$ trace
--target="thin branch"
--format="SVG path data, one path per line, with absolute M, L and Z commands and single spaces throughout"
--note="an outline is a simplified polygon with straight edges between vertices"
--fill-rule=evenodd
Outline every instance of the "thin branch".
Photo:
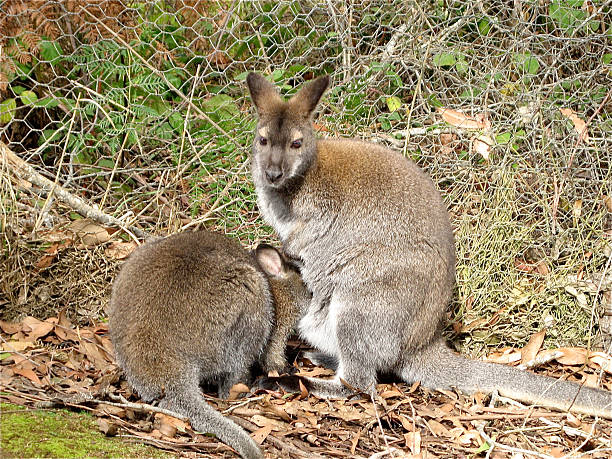
M 0 141 L 0 160 L 8 165 L 15 175 L 21 179 L 32 183 L 40 187 L 45 193 L 52 194 L 58 199 L 85 217 L 105 225 L 116 226 L 131 234 L 130 232 L 143 239 L 150 237 L 150 234 L 134 226 L 127 226 L 117 218 L 107 214 L 93 207 L 83 199 L 74 195 L 62 186 L 44 177 L 25 161 L 20 158 L 7 147 L 4 143 Z
M 303 451 L 290 444 L 283 441 L 272 434 L 268 434 L 267 439 L 268 441 L 278 448 L 285 451 L 290 454 L 297 457 L 304 457 L 316 459 L 323 459 L 325 458 L 311 451 Z M 229 418 L 241 427 L 250 432 L 254 432 L 260 428 L 258 426 L 242 418 L 234 416 L 229 416 Z

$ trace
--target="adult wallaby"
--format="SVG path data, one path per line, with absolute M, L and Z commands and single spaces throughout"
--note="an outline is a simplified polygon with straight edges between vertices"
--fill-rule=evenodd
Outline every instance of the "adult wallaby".
M 282 100 L 275 87 L 262 76 L 251 72 L 246 80 L 259 117 L 253 145 L 252 170 L 260 212 L 279 234 L 285 254 L 301 262 L 301 274 L 314 299 L 297 326 L 301 336 L 320 351 L 308 355 L 311 361 L 336 368 L 336 377 L 332 380 L 308 378 L 302 380 L 312 394 L 323 397 L 346 397 L 356 389 L 370 393 L 375 389 L 377 373 L 395 374 L 408 383 L 419 381 L 426 387 L 434 389 L 457 388 L 468 393 L 497 391 L 502 395 L 543 406 L 612 418 L 612 393 L 519 370 L 511 367 L 466 359 L 452 352 L 441 337 L 441 326 L 446 308 L 451 300 L 455 278 L 455 247 L 449 216 L 440 195 L 429 178 L 412 161 L 382 146 L 355 140 L 316 140 L 312 125 L 312 115 L 329 82 L 327 75 L 311 81 L 286 102 Z M 267 381 L 279 384 L 287 390 L 297 390 L 297 377 L 286 376 Z
M 146 400 L 161 398 L 161 406 L 189 418 L 194 429 L 214 434 L 245 458 L 263 458 L 260 449 L 244 430 L 212 408 L 201 395 L 200 382 L 217 384 L 219 397 L 225 398 L 235 383 L 249 379 L 251 365 L 259 361 L 264 370 L 283 372 L 288 366 L 284 353 L 287 337 L 311 298 L 296 269 L 285 263 L 278 252 L 270 246 L 260 245 L 253 254 L 245 250 L 237 242 L 222 235 L 205 231 L 174 235 L 139 247 L 128 259 L 114 282 L 109 310 L 109 328 L 117 360 L 132 387 Z

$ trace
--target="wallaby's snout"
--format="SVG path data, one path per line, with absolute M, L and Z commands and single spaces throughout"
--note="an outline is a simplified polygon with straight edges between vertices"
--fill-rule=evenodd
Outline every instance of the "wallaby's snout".
M 271 154 L 266 157 L 262 158 L 265 162 L 264 169 L 265 177 L 269 183 L 273 185 L 280 183 L 282 178 L 284 174 L 283 170 L 282 157 L 282 152 L 276 149 L 276 151 L 272 151 Z
M 282 178 L 283 174 L 282 170 L 277 166 L 271 166 L 266 169 L 265 173 L 266 177 L 271 184 L 273 184 L 277 182 Z

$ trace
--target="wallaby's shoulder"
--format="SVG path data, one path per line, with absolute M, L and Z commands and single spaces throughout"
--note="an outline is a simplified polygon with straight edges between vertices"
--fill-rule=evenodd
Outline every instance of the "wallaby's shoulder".
M 264 277 L 250 252 L 241 247 L 239 242 L 220 234 L 207 231 L 198 231 L 177 234 L 143 245 L 134 251 L 123 266 L 117 281 L 117 288 L 122 288 L 126 282 L 133 288 L 138 287 L 149 291 L 165 290 L 171 286 L 177 289 L 188 289 L 193 285 L 200 286 L 216 279 L 243 279 L 247 282 L 255 280 L 265 285 Z M 220 283 L 218 286 L 209 285 L 209 290 L 215 290 L 226 284 Z
M 361 191 L 377 192 L 381 189 L 389 189 L 390 184 L 396 185 L 395 190 L 405 190 L 414 187 L 424 187 L 429 188 L 431 182 L 415 163 L 398 152 L 381 145 L 356 139 L 322 139 L 317 142 L 317 161 L 312 179 L 324 181 L 327 185 L 334 182 L 339 187 L 350 190 L 358 186 Z

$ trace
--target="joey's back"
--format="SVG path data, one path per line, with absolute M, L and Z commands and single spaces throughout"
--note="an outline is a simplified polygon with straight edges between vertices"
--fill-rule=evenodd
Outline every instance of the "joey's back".
M 265 370 L 283 372 L 288 365 L 284 352 L 287 338 L 305 305 L 310 303 L 311 296 L 302 282 L 298 271 L 288 264 L 277 250 L 262 244 L 253 252 L 246 251 L 237 242 L 217 233 L 199 231 L 173 235 L 159 241 L 147 243 L 136 250 L 125 263 L 114 283 L 109 311 L 109 326 L 117 360 L 130 383 L 145 401 L 161 397 L 160 405 L 190 419 L 195 430 L 213 433 L 220 439 L 233 447 L 245 458 L 263 458 L 260 448 L 240 427 L 211 408 L 201 396 L 200 383 L 204 381 L 215 384 L 221 397 L 227 397 L 232 386 L 239 381 L 248 381 L 252 364 L 259 361 Z
M 144 396 L 155 396 L 173 375 L 187 370 L 212 375 L 227 361 L 255 359 L 265 343 L 273 317 L 273 310 L 266 277 L 257 267 L 251 255 L 236 242 L 222 235 L 208 232 L 194 232 L 181 234 L 143 245 L 135 251 L 124 265 L 114 284 L 109 313 L 109 325 L 117 357 L 133 386 Z M 262 332 L 262 343 L 244 357 L 235 355 L 235 344 L 250 338 L 251 328 Z M 262 320 L 247 320 L 242 318 L 261 315 Z

